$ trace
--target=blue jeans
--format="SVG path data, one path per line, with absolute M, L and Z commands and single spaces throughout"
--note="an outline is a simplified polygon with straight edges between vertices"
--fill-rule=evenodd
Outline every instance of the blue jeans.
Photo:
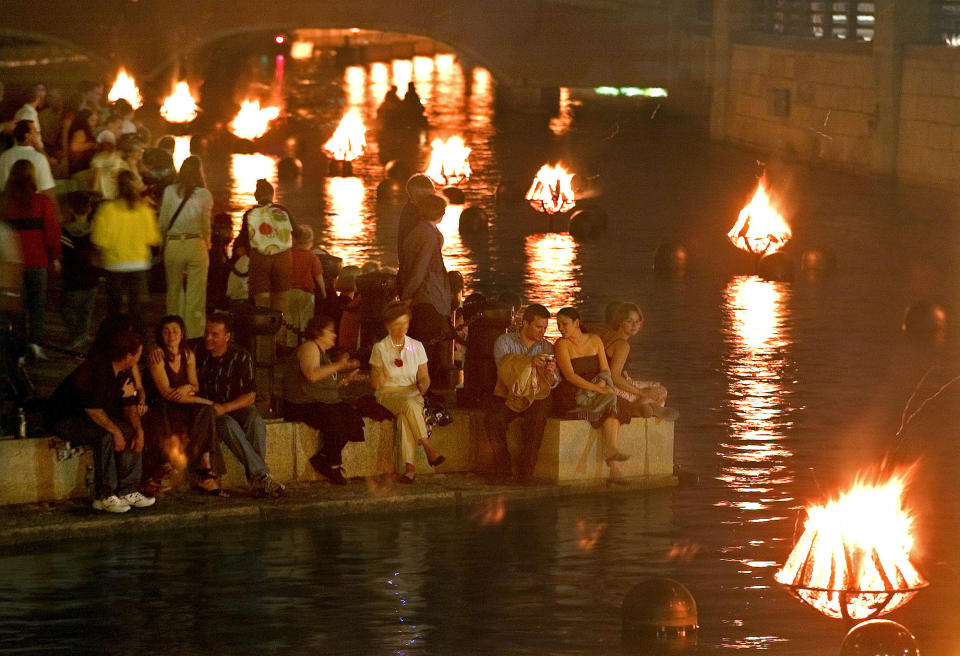
M 18 324 L 21 330 L 27 335 L 29 343 L 40 344 L 45 336 L 44 326 L 47 295 L 47 269 L 43 267 L 24 267 L 22 275 L 22 306 L 18 316 Z
M 251 405 L 217 417 L 216 422 L 216 428 L 220 440 L 228 446 L 244 467 L 249 481 L 254 481 L 270 473 L 264 461 L 266 446 L 266 427 L 263 419 L 256 407 Z
M 64 419 L 53 426 L 54 432 L 63 439 L 89 446 L 93 450 L 95 481 L 94 499 L 103 499 L 113 495 L 122 496 L 135 491 L 141 478 L 142 468 L 142 453 L 134 453 L 128 449 L 121 452 L 116 452 L 111 434 L 84 415 Z M 111 418 L 122 432 L 129 445 L 135 434 L 133 427 L 125 420 Z
M 69 331 L 71 339 L 75 340 L 84 336 L 89 336 L 96 297 L 97 287 L 85 290 L 64 290 L 61 301 L 60 314 Z

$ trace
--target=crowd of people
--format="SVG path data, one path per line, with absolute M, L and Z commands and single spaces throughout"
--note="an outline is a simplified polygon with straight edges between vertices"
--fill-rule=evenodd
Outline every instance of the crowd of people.
M 276 342 L 288 355 L 282 366 L 282 414 L 319 431 L 321 445 L 309 463 L 332 484 L 347 484 L 341 451 L 350 442 L 363 441 L 364 417 L 395 420 L 397 441 L 396 481 L 413 483 L 418 445 L 432 468 L 446 461 L 432 443 L 427 411 L 439 398 L 430 390 L 445 378 L 455 342 L 462 350 L 469 327 L 462 319 L 463 276 L 445 269 L 439 225 L 448 203 L 426 176 L 417 173 L 406 182 L 408 199 L 400 214 L 397 243 L 398 269 L 345 266 L 327 277 L 314 249 L 314 232 L 274 200 L 274 189 L 267 180 L 256 181 L 255 204 L 244 213 L 239 233 L 234 240 L 228 215 L 213 216 L 214 200 L 206 185 L 201 159 L 194 154 L 173 168 L 172 138 L 164 137 L 148 150 L 129 103 L 102 104 L 102 85 L 83 85 L 77 97 L 61 106 L 58 123 L 45 114 L 45 91 L 39 85 L 8 126 L 13 142 L 0 156 L 0 240 L 6 250 L 14 240 L 20 266 L 15 276 L 3 268 L 4 302 L 16 296 L 16 316 L 27 359 L 44 360 L 48 272 L 64 276 L 58 305 L 70 338 L 65 351 L 85 351 L 84 361 L 56 388 L 45 416 L 50 432 L 93 449 L 95 510 L 119 513 L 152 505 L 172 474 L 187 469 L 199 493 L 222 498 L 223 444 L 242 462 L 253 494 L 273 497 L 285 491 L 266 466 L 266 426 L 256 404 L 258 394 L 253 357 L 237 343 L 233 327 L 238 311 L 251 305 L 270 309 L 286 320 Z M 643 316 L 636 304 L 612 303 L 603 326 L 587 328 L 574 308 L 562 308 L 555 315 L 561 337 L 553 344 L 544 338 L 552 313 L 542 305 L 532 303 L 518 313 L 517 325 L 499 336 L 489 357 L 496 366 L 496 385 L 487 391 L 484 427 L 494 455 L 490 480 L 531 483 L 546 421 L 551 416 L 585 419 L 603 432 L 602 448 L 611 484 L 622 481 L 619 464 L 630 457 L 618 447 L 620 427 L 635 416 L 668 416 L 665 388 L 657 383 L 635 380 L 625 371 L 631 340 L 642 327 Z M 158 258 L 166 285 L 165 316 L 154 326 L 147 325 L 148 275 Z M 392 283 L 379 299 L 380 324 L 363 321 L 371 300 L 357 283 L 367 274 L 386 276 Z M 505 440 L 509 423 L 522 419 L 523 446 L 514 472 Z M 99 280 L 106 279 L 107 315 L 94 338 L 91 333 Z M 53 172 L 86 182 L 86 188 L 57 198 Z M 374 394 L 359 402 L 347 401 L 340 390 L 349 383 L 366 383 Z

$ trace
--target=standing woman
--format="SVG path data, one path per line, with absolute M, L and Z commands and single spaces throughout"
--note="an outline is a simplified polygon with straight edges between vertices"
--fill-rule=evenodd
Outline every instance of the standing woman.
M 183 319 L 171 314 L 160 320 L 155 337 L 156 344 L 149 355 L 148 362 L 152 393 L 148 393 L 149 411 L 148 415 L 152 420 L 144 422 L 148 433 L 144 459 L 145 491 L 155 494 L 161 489 L 163 476 L 177 465 L 170 462 L 173 454 L 179 450 L 196 474 L 199 488 L 205 494 L 221 497 L 228 496 L 220 487 L 216 477 L 225 473 L 225 466 L 218 445 L 215 423 L 216 417 L 212 401 L 196 395 L 199 389 L 195 355 L 186 343 Z
M 339 386 L 355 378 L 360 364 L 345 352 L 334 361 L 328 354 L 335 344 L 337 335 L 332 318 L 319 314 L 308 320 L 305 330 L 305 341 L 297 348 L 295 356 L 288 359 L 283 372 L 282 391 L 284 402 L 284 416 L 287 421 L 302 422 L 321 433 L 321 447 L 309 460 L 312 466 L 334 484 L 343 485 L 347 483 L 341 469 L 343 447 L 350 441 L 364 441 L 362 417 L 355 407 L 341 400 Z
M 396 416 L 396 424 L 399 436 L 404 473 L 398 480 L 402 483 L 412 483 L 416 474 L 414 462 L 416 445 L 420 444 L 424 449 L 430 465 L 434 468 L 445 461 L 445 457 L 439 454 L 429 441 L 429 435 L 424 416 L 424 397 L 430 386 L 426 352 L 420 342 L 407 336 L 411 316 L 408 303 L 394 300 L 384 308 L 383 317 L 388 334 L 385 338 L 374 345 L 369 362 L 372 366 L 371 379 L 377 401 Z
M 0 201 L 0 216 L 17 235 L 22 259 L 22 284 L 21 295 L 22 303 L 18 316 L 18 323 L 26 329 L 31 354 L 35 359 L 46 360 L 47 358 L 40 345 L 45 335 L 45 314 L 47 294 L 47 270 L 50 263 L 59 272 L 61 255 L 60 232 L 55 209 L 49 197 L 38 192 L 34 166 L 30 160 L 17 160 L 11 168 Z
M 143 335 L 144 327 L 141 303 L 147 294 L 147 273 L 151 265 L 150 247 L 160 244 L 160 236 L 157 230 L 155 211 L 142 199 L 131 171 L 121 171 L 117 176 L 118 198 L 101 204 L 96 210 L 91 235 L 91 242 L 100 250 L 102 267 L 107 271 L 108 312 L 113 315 L 122 312 L 126 297 L 127 311 L 135 323 L 139 332 Z
M 617 447 L 620 425 L 630 421 L 630 412 L 620 406 L 611 378 L 602 340 L 598 335 L 583 332 L 580 327 L 580 317 L 576 309 L 567 307 L 560 310 L 557 315 L 557 324 L 562 337 L 554 344 L 558 367 L 563 378 L 553 394 L 553 409 L 561 417 L 585 419 L 595 428 L 601 428 L 603 433 L 603 457 L 610 470 L 610 482 L 621 482 L 618 462 L 626 460 L 630 457 L 620 452 Z
M 182 316 L 185 322 L 188 340 L 199 337 L 204 333 L 207 280 L 212 227 L 211 220 L 213 201 L 211 193 L 206 189 L 201 160 L 196 156 L 190 156 L 184 160 L 179 172 L 178 183 L 165 187 L 160 206 L 159 225 L 164 244 L 163 257 L 166 274 L 166 310 L 168 314 Z

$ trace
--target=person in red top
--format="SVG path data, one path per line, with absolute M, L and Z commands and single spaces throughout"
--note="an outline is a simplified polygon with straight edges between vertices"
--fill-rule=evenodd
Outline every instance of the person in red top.
M 315 297 L 318 293 L 321 299 L 325 297 L 325 290 L 322 265 L 313 250 L 314 236 L 312 229 L 305 225 L 299 225 L 293 229 L 294 248 L 292 249 L 291 288 L 288 294 L 288 310 L 290 323 L 302 334 L 308 322 L 314 315 L 315 309 Z M 290 335 L 292 343 L 287 345 L 296 346 L 296 335 Z
M 60 231 L 54 206 L 47 196 L 38 192 L 34 165 L 29 160 L 19 160 L 13 164 L 0 200 L 0 216 L 18 235 L 23 264 L 22 277 L 22 307 L 17 319 L 21 329 L 26 332 L 29 344 L 28 348 L 35 359 L 43 360 L 47 358 L 40 345 L 44 337 L 44 325 L 46 302 L 47 269 L 52 264 L 55 270 L 59 273 L 61 254 Z M 29 315 L 29 329 L 27 325 L 27 315 Z

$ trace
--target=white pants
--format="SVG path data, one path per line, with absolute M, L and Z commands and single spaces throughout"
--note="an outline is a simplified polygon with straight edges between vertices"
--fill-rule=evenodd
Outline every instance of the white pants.
M 199 238 L 167 241 L 163 254 L 167 285 L 166 298 L 166 313 L 183 317 L 186 328 L 186 337 L 190 339 L 202 336 L 205 328 L 205 312 L 209 255 L 204 240 Z M 184 292 L 184 280 L 187 286 Z
M 424 401 L 415 385 L 403 387 L 393 386 L 383 387 L 376 391 L 376 400 L 395 415 L 402 465 L 414 463 L 416 447 L 420 440 L 427 439 L 428 434 L 423 412 Z M 402 472 L 404 467 L 398 467 L 398 471 Z

